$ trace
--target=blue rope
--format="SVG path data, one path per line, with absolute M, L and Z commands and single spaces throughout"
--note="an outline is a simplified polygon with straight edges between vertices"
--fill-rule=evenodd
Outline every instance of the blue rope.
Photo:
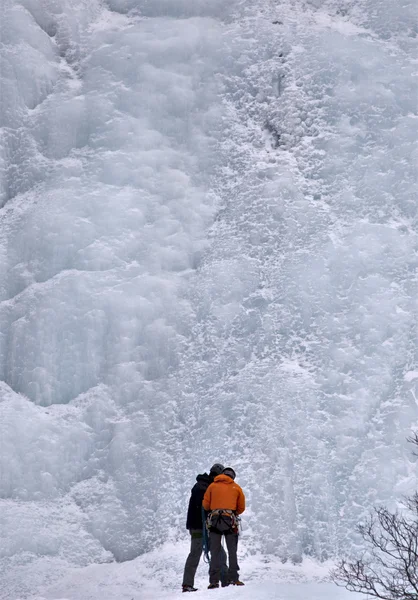
M 204 559 L 206 563 L 210 564 L 209 548 L 209 544 L 208 531 L 206 525 L 206 515 L 204 509 L 202 505 L 202 513 L 203 545 Z

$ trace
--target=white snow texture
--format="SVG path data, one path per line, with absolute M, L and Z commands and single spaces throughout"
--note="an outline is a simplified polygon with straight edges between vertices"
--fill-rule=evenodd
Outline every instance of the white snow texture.
M 325 561 L 362 548 L 354 529 L 376 503 L 395 507 L 400 497 L 416 487 L 417 464 L 406 439 L 418 424 L 417 162 L 416 3 L 408 0 L 1 0 L 0 300 L 0 598 L 28 597 L 76 566 L 133 559 L 186 536 L 185 515 L 193 478 L 216 461 L 233 466 L 248 499 L 243 521 L 246 552 L 298 563 L 305 557 Z

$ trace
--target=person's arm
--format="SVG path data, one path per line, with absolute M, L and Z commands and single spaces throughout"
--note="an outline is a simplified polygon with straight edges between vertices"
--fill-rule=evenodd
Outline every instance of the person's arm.
M 212 483 L 207 489 L 204 495 L 202 505 L 205 511 L 209 511 L 210 510 L 211 500 L 211 491 Z
M 241 488 L 239 488 L 239 492 L 237 500 L 237 514 L 242 514 L 245 510 L 245 496 Z
M 186 529 L 190 529 L 189 530 L 193 528 L 193 515 L 196 510 L 196 500 L 194 491 L 194 487 L 191 492 L 191 496 L 190 496 L 187 515 L 186 524 Z

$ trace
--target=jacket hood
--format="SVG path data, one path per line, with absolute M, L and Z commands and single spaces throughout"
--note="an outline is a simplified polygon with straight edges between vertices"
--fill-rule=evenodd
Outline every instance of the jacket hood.
M 221 475 L 216 476 L 214 480 L 214 482 L 218 483 L 233 484 L 234 482 L 234 480 L 228 476 L 223 474 L 219 474 Z
M 204 474 L 198 474 L 196 478 L 196 481 L 199 482 L 211 483 L 213 480 L 211 476 L 206 473 L 202 473 Z

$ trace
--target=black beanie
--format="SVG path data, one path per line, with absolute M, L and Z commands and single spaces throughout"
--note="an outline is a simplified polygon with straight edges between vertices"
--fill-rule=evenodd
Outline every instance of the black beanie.
M 224 470 L 224 466 L 223 465 L 219 463 L 214 463 L 210 470 L 210 475 L 214 477 L 221 474 Z

